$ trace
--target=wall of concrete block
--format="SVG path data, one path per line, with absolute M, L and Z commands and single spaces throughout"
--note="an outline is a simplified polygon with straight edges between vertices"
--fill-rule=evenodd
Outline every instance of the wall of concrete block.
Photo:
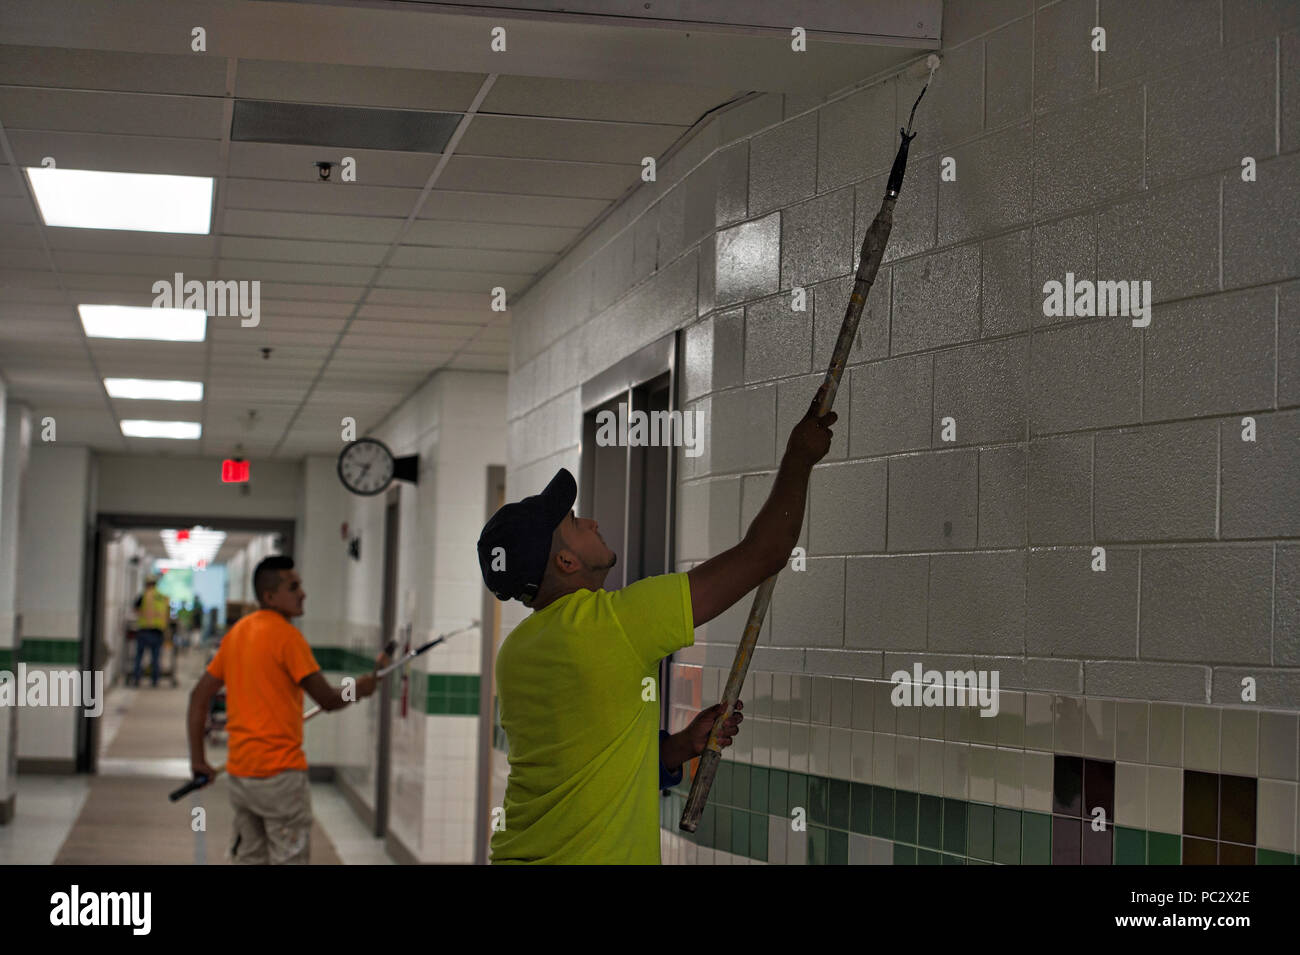
M 999 670 L 1002 686 L 1062 699 L 1164 701 L 1195 706 L 1300 709 L 1300 246 L 1281 224 L 1300 220 L 1300 5 L 1285 2 L 1064 0 L 955 0 L 945 4 L 943 64 L 918 111 L 910 164 L 891 238 L 838 395 L 834 449 L 813 472 L 803 535 L 808 570 L 783 572 L 753 665 L 759 671 L 886 680 L 898 666 Z M 560 465 L 577 472 L 581 383 L 623 357 L 674 330 L 685 336 L 682 400 L 709 421 L 704 455 L 679 458 L 678 566 L 681 570 L 737 542 L 764 499 L 787 436 L 824 373 L 846 303 L 862 237 L 878 207 L 898 136 L 922 80 L 888 76 L 822 100 L 766 93 L 717 115 L 512 307 L 513 346 L 508 398 L 509 498 L 537 492 Z M 1151 324 L 1135 328 L 1128 317 L 1046 317 L 1043 283 L 1074 279 L 1151 281 Z M 707 670 L 729 667 L 749 600 L 702 629 L 678 663 Z M 1295 716 L 1284 734 L 1294 841 Z M 807 311 L 791 310 L 793 289 L 807 289 Z M 1095 26 L 1106 30 L 1106 52 L 1090 48 Z M 1257 699 L 1242 702 L 1242 678 L 1256 681 Z M 1255 181 L 1243 181 L 1244 158 L 1254 159 Z M 1105 548 L 1106 571 L 1093 571 L 1097 547 Z

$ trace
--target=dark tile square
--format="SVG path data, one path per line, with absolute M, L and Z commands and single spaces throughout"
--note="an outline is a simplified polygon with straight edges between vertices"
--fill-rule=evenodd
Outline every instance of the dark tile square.
M 1217 842 L 1184 836 L 1182 842 L 1182 865 L 1217 865 Z
M 695 835 L 698 844 L 708 848 L 716 848 L 716 815 L 717 807 L 709 802 L 702 811 Z
M 1181 865 L 1181 839 L 1179 835 L 1151 831 L 1147 836 L 1148 865 Z
M 788 777 L 789 785 L 785 815 L 789 815 L 797 808 L 801 808 L 808 814 L 808 776 L 802 773 L 791 771 Z
M 1081 820 L 1064 816 L 1052 816 L 1052 865 L 1080 865 L 1082 857 L 1081 852 L 1081 838 L 1083 824 Z
M 731 796 L 733 765 L 729 760 L 721 760 L 718 764 L 714 779 L 709 792 L 709 799 L 720 806 L 728 806 L 732 805 Z
M 1022 865 L 1048 865 L 1052 864 L 1051 844 L 1052 816 L 1025 810 L 1022 814 Z
M 1256 861 L 1255 856 L 1256 851 L 1254 846 L 1241 845 L 1225 842 L 1220 842 L 1218 847 L 1219 851 L 1219 865 L 1254 865 Z
M 1147 834 L 1145 830 L 1132 829 L 1124 827 L 1115 827 L 1114 832 L 1114 864 L 1119 865 L 1146 865 L 1146 840 Z
M 979 803 L 970 803 L 967 812 L 967 853 L 970 857 L 991 862 L 994 858 L 994 807 Z
M 1213 840 L 1218 839 L 1219 793 L 1219 778 L 1216 774 L 1185 770 L 1184 778 L 1183 834 Z
M 1114 858 L 1113 837 L 1113 829 L 1108 822 L 1104 829 L 1100 831 L 1094 830 L 1090 821 L 1086 819 L 1082 821 L 1081 830 L 1082 834 L 1081 863 L 1085 865 L 1113 865 Z
M 732 777 L 732 805 L 739 808 L 748 809 L 750 802 L 750 773 L 751 769 L 750 765 L 736 763 L 734 767 Z
M 938 850 L 942 845 L 942 798 L 926 794 L 920 794 L 918 801 L 918 846 Z
M 828 833 L 828 865 L 848 865 L 848 850 L 849 836 L 847 832 L 830 829 Z
M 871 825 L 872 787 L 868 784 L 853 782 L 850 788 L 850 830 L 855 833 L 866 835 L 871 835 Z
M 769 781 L 769 770 L 764 767 L 752 767 L 750 771 L 750 796 L 748 806 L 752 811 L 765 814 L 768 812 Z
M 820 825 L 826 825 L 828 818 L 828 789 L 826 777 L 812 775 L 808 776 L 808 821 L 813 824 Z
M 716 807 L 714 830 L 714 848 L 727 852 L 731 852 L 731 836 L 732 830 L 731 819 L 733 810 L 729 807 L 720 806 Z
M 1006 865 L 1019 865 L 1021 861 L 1021 814 L 1019 810 L 997 807 L 995 811 L 995 852 L 994 861 Z
M 1220 824 L 1219 837 L 1222 841 L 1254 846 L 1256 839 L 1257 782 L 1255 778 L 1230 775 L 1221 775 L 1220 780 Z
M 850 785 L 848 781 L 837 779 L 830 779 L 828 790 L 828 820 L 831 828 L 847 831 L 849 827 L 850 817 Z
M 872 787 L 872 814 L 871 823 L 872 835 L 880 838 L 895 839 L 895 819 L 894 790 L 884 787 Z
M 1087 759 L 1084 763 L 1084 809 L 1082 814 L 1085 819 L 1094 818 L 1097 807 L 1104 809 L 1106 823 L 1109 828 L 1114 819 L 1115 762 Z
M 809 826 L 807 832 L 807 847 L 808 853 L 807 864 L 812 865 L 827 865 L 828 835 L 828 830 L 820 826 Z
M 895 843 L 893 847 L 893 865 L 915 865 L 917 862 L 917 851 L 915 847 L 906 845 L 899 843 Z
M 942 865 L 942 857 L 939 852 L 926 849 L 918 848 L 917 853 L 917 865 Z
M 966 855 L 966 831 L 967 805 L 965 801 L 954 799 L 944 799 L 943 837 L 943 848 L 945 852 L 962 856 Z
M 749 841 L 750 857 L 760 861 L 768 862 L 768 816 L 756 813 L 750 813 L 750 834 Z
M 1081 757 L 1058 755 L 1054 758 L 1053 809 L 1054 814 L 1081 817 L 1082 811 L 1083 761 Z
M 914 844 L 918 844 L 918 794 L 900 790 L 895 793 L 894 806 L 894 823 L 893 838 L 898 841 Z
M 789 774 L 786 770 L 770 769 L 768 779 L 768 812 L 774 815 L 787 816 L 789 811 Z
M 731 853 L 745 857 L 749 855 L 750 814 L 744 810 L 733 808 L 731 814 Z
M 948 854 L 943 854 L 943 865 L 965 865 L 965 859 L 961 856 Z

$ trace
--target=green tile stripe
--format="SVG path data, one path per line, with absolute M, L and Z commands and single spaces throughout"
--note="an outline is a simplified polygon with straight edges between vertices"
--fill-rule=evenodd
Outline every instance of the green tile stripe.
M 424 702 L 423 711 L 429 715 L 452 715 L 477 716 L 479 711 L 480 687 L 480 677 L 476 674 L 426 673 L 425 677 L 425 692 L 419 696 Z
M 682 833 L 677 827 L 691 783 L 687 775 L 661 802 L 660 827 L 696 844 L 768 862 L 768 824 L 774 816 L 788 825 L 791 806 L 806 807 L 808 864 L 847 864 L 850 833 L 892 841 L 894 864 L 1051 864 L 1052 815 L 901 790 L 726 760 L 720 765 L 696 834 Z M 1113 828 L 1113 864 L 1180 864 L 1182 836 L 1117 826 Z M 1258 864 L 1300 865 L 1300 855 L 1257 848 Z
M 0 670 L 7 670 L 11 671 L 14 669 L 16 653 L 13 648 L 5 647 L 7 648 L 0 648 Z
M 71 639 L 27 638 L 22 641 L 19 648 L 0 648 L 0 669 L 12 670 L 18 662 L 40 665 L 61 664 L 79 666 L 81 657 L 81 645 L 79 640 Z
M 347 647 L 327 646 L 312 646 L 312 653 L 322 670 L 333 672 L 367 672 L 373 669 L 376 654 L 368 654 Z

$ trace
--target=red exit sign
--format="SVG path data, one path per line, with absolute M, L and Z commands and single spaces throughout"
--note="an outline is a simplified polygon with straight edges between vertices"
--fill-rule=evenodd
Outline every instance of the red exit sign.
M 245 483 L 249 480 L 250 470 L 250 463 L 240 459 L 224 459 L 222 466 L 222 474 L 221 479 L 223 483 Z

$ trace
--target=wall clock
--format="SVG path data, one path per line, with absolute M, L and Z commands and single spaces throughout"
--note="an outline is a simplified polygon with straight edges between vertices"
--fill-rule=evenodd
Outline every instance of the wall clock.
M 337 472 L 342 483 L 352 493 L 365 496 L 372 496 L 383 492 L 395 479 L 417 484 L 418 468 L 418 455 L 396 458 L 381 440 L 365 437 L 347 444 L 340 453 L 337 465 Z

